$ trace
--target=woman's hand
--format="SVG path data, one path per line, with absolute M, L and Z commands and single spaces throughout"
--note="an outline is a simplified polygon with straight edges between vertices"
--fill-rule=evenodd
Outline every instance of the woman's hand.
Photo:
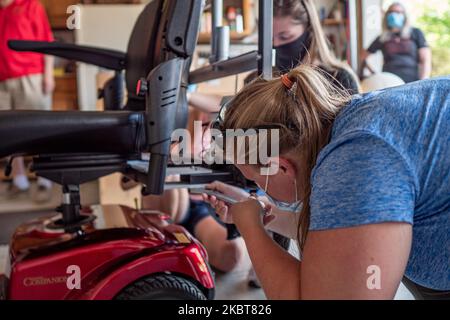
M 224 183 L 222 182 L 216 181 L 212 183 L 207 185 L 206 189 L 217 191 L 229 197 L 234 199 L 239 202 L 245 201 L 249 198 L 250 194 L 242 189 Z M 203 200 L 211 205 L 224 223 L 230 224 L 234 223 L 231 215 L 228 213 L 229 205 L 213 196 L 203 194 Z
M 250 195 L 249 193 L 244 190 L 240 188 L 229 185 L 219 181 L 215 181 L 215 182 L 209 184 L 204 188 L 211 190 L 217 191 L 229 197 L 234 199 L 239 202 L 247 200 Z
M 263 226 L 273 220 L 274 216 L 270 214 L 272 209 L 270 205 L 265 205 L 264 207 L 265 215 L 260 214 L 263 209 L 261 203 L 255 199 L 249 199 L 250 195 L 249 193 L 239 188 L 225 184 L 221 182 L 215 182 L 206 186 L 207 189 L 215 190 L 239 201 L 237 204 L 231 205 L 227 204 L 223 201 L 219 200 L 214 196 L 203 195 L 204 201 L 210 203 L 222 221 L 228 224 L 236 224 L 236 225 L 240 231 L 248 226 L 262 225 Z
M 236 204 L 231 206 L 226 214 L 230 217 L 241 233 L 245 233 L 248 228 L 252 228 L 259 227 L 263 228 L 275 218 L 275 216 L 271 214 L 272 210 L 272 207 L 265 205 L 263 206 L 259 200 L 253 198 L 249 198 L 248 200 Z M 218 215 L 222 218 L 220 214 Z

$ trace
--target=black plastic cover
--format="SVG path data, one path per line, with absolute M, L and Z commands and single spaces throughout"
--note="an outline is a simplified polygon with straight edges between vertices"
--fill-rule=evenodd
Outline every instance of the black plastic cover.
M 71 111 L 0 111 L 0 157 L 8 156 L 14 154 L 24 154 L 28 155 L 66 153 L 99 153 L 132 154 L 141 152 L 146 145 L 145 124 L 145 114 L 137 112 L 115 111 L 93 112 Z
M 31 51 L 61 57 L 66 59 L 79 61 L 109 69 L 119 71 L 125 69 L 125 53 L 119 51 L 88 46 L 84 46 L 59 42 L 28 41 L 22 40 L 10 40 L 8 43 L 9 48 L 16 51 Z

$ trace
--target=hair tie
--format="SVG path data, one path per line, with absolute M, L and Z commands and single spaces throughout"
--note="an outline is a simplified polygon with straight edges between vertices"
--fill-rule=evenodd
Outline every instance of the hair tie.
M 281 81 L 286 88 L 290 90 L 293 87 L 294 83 L 288 76 L 289 75 L 285 74 L 281 76 Z

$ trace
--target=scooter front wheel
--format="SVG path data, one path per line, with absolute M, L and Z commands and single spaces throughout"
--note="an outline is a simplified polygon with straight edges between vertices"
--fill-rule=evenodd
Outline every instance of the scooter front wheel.
M 122 290 L 115 298 L 117 300 L 206 300 L 204 293 L 194 284 L 188 280 L 178 276 L 161 274 L 143 278 L 131 284 Z

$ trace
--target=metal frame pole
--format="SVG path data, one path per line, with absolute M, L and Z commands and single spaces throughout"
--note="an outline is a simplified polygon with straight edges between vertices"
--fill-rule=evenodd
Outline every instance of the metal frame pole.
M 273 43 L 272 45 L 273 37 L 273 0 L 259 0 L 258 40 L 258 51 L 259 55 L 258 68 L 258 74 L 262 75 L 263 79 L 272 79 L 272 53 Z
M 358 35 L 357 16 L 358 18 L 357 11 L 356 0 L 348 0 L 349 9 L 348 7 L 349 17 L 349 31 L 350 39 L 349 43 L 350 55 L 350 64 L 354 71 L 358 71 Z
M 236 74 L 257 69 L 259 75 L 266 79 L 272 79 L 272 66 L 273 46 L 272 42 L 273 34 L 273 0 L 259 0 L 258 39 L 258 50 L 248 52 L 236 57 L 231 58 L 221 61 L 217 61 L 217 40 L 218 36 L 216 32 L 213 33 L 211 41 L 213 46 L 210 58 L 210 65 L 193 71 L 189 74 L 189 83 L 192 84 L 217 79 Z M 220 0 L 213 0 L 212 5 L 213 18 L 216 19 L 214 23 L 219 23 L 217 20 L 219 16 L 222 17 L 222 6 L 223 2 Z
M 212 19 L 211 42 L 211 51 L 210 62 L 212 63 L 217 61 L 217 48 L 218 36 L 216 28 L 222 26 L 223 22 L 223 0 L 212 0 L 211 13 L 212 11 Z

